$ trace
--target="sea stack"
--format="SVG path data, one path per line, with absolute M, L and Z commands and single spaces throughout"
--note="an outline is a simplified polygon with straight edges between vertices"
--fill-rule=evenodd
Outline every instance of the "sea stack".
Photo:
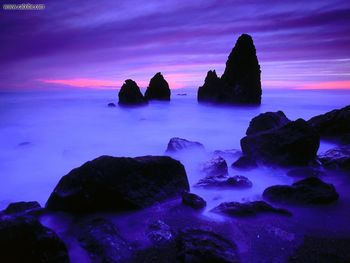
M 198 92 L 198 102 L 209 102 L 235 104 L 261 104 L 261 93 L 262 95 L 260 74 L 261 74 L 260 66 L 256 54 L 256 50 L 251 36 L 247 34 L 242 34 L 238 39 L 227 60 L 225 70 L 221 78 L 218 77 L 215 71 L 209 71 L 206 78 L 203 86 L 199 87 Z
M 160 72 L 158 72 L 152 77 L 145 93 L 145 96 L 146 100 L 162 100 L 169 101 L 170 99 L 171 92 L 168 83 Z
M 147 102 L 141 92 L 136 82 L 130 79 L 127 79 L 121 88 L 118 95 L 119 99 L 119 105 L 131 105 L 129 106 L 136 105 L 141 105 L 147 103 Z

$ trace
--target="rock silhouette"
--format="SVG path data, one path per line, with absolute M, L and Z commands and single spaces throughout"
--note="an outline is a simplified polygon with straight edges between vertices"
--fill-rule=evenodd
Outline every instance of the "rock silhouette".
M 49 210 L 57 210 L 78 213 L 86 213 L 100 211 L 122 211 L 143 208 L 171 197 L 180 196 L 183 191 L 188 191 L 189 187 L 186 172 L 183 165 L 178 161 L 166 156 L 147 156 L 132 158 L 120 157 L 102 156 L 91 161 L 87 162 L 80 167 L 73 170 L 61 178 L 50 197 L 46 205 Z
M 242 34 L 238 39 L 227 60 L 225 70 L 221 78 L 218 77 L 215 71 L 209 71 L 207 74 L 204 85 L 198 89 L 198 101 L 201 102 L 229 103 L 234 104 L 261 104 L 261 95 L 262 93 L 260 76 L 261 72 L 259 63 L 256 54 L 256 50 L 251 36 L 247 34 Z
M 152 77 L 145 93 L 145 98 L 148 100 L 162 100 L 169 101 L 170 99 L 171 92 L 168 83 L 160 72 L 158 72 Z
M 121 88 L 118 95 L 119 99 L 119 105 L 141 105 L 147 103 L 147 102 L 141 92 L 136 82 L 130 79 L 127 79 Z
M 260 114 L 252 119 L 246 132 L 246 135 L 249 135 L 269 130 L 280 127 L 290 122 L 290 121 L 282 111 L 279 111 L 275 112 L 267 112 Z

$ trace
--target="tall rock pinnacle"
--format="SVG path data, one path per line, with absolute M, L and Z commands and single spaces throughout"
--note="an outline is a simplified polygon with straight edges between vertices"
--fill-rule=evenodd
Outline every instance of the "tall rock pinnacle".
M 227 60 L 224 74 L 219 78 L 214 76 L 211 71 L 208 74 L 204 84 L 198 91 L 198 101 L 201 102 L 207 101 L 208 102 L 240 104 L 261 104 L 261 93 L 262 95 L 260 76 L 260 66 L 256 54 L 256 50 L 251 36 L 243 33 L 238 39 Z
M 159 72 L 153 76 L 145 93 L 145 98 L 148 100 L 170 100 L 171 91 L 170 91 L 168 83 L 160 72 Z

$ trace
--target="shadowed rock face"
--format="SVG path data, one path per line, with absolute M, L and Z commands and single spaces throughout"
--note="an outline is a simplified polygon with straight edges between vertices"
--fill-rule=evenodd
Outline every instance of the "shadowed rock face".
M 261 93 L 262 95 L 260 76 L 261 71 L 256 54 L 256 50 L 251 36 L 243 33 L 238 39 L 227 60 L 225 71 L 221 78 L 218 78 L 215 71 L 209 71 L 206 78 L 203 86 L 198 89 L 198 102 L 204 102 L 231 103 L 236 104 L 261 104 Z
M 292 122 L 290 122 L 281 127 L 258 133 L 247 136 L 241 139 L 241 146 L 243 154 L 266 163 L 288 166 L 293 165 L 307 165 L 316 160 L 316 155 L 320 142 L 320 138 L 316 131 L 302 119 L 297 120 Z
M 350 105 L 340 109 L 331 111 L 324 114 L 313 117 L 308 122 L 311 126 L 315 128 L 315 130 L 325 137 L 332 138 L 342 139 L 342 138 L 350 135 Z
M 153 76 L 145 93 L 145 98 L 148 100 L 164 100 L 169 101 L 170 99 L 171 92 L 168 83 L 160 72 L 159 72 Z
M 323 154 L 320 155 L 319 158 L 323 165 L 328 168 L 332 169 L 341 170 L 346 170 L 350 171 L 350 146 L 344 146 L 342 147 L 334 148 L 329 150 Z
M 186 173 L 183 165 L 179 162 L 169 157 L 161 156 L 148 156 L 133 158 L 102 156 L 84 164 L 80 167 L 73 170 L 61 179 L 48 200 L 46 207 L 51 210 L 58 210 L 76 213 L 83 213 L 101 211 L 120 211 L 143 208 L 172 197 L 180 196 L 183 191 L 188 191 L 189 187 Z
M 45 227 L 36 219 L 30 216 L 7 216 L 0 219 L 0 262 L 27 262 L 48 263 L 46 262 L 61 263 L 70 262 L 66 246 L 60 238 L 51 230 Z
M 141 92 L 136 82 L 130 79 L 129 79 L 125 81 L 120 90 L 118 95 L 119 99 L 119 105 L 141 105 L 146 103 L 146 101 Z
M 328 184 L 315 177 L 310 177 L 292 184 L 292 186 L 284 185 L 279 185 L 268 187 L 263 193 L 263 197 L 271 201 L 283 203 L 302 204 L 325 204 L 334 202 L 338 200 L 339 196 L 332 184 Z
M 290 122 L 290 121 L 281 110 L 276 112 L 268 112 L 260 114 L 252 119 L 246 132 L 247 135 L 249 135 L 261 132 L 280 127 Z
M 204 146 L 200 143 L 199 142 L 191 141 L 184 139 L 176 137 L 170 139 L 167 146 L 166 153 L 174 153 L 186 150 L 190 150 L 203 151 L 204 153 L 205 149 Z
M 191 207 L 195 209 L 201 209 L 205 207 L 206 206 L 206 202 L 204 199 L 197 195 L 192 193 L 184 192 L 182 196 L 182 202 L 183 204 Z

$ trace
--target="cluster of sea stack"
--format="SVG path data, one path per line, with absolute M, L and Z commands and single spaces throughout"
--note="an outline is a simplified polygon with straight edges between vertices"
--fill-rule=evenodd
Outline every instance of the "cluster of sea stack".
M 219 232 L 212 228 L 204 227 L 198 213 L 206 206 L 206 201 L 199 196 L 190 192 L 190 187 L 184 166 L 175 159 L 177 154 L 184 151 L 207 152 L 201 143 L 173 137 L 169 142 L 164 156 L 144 156 L 136 158 L 101 156 L 78 167 L 62 177 L 48 199 L 45 207 L 41 207 L 37 202 L 23 202 L 13 203 L 0 213 L 0 262 L 70 262 L 67 246 L 67 239 L 61 238 L 51 229 L 42 225 L 40 219 L 44 215 L 59 212 L 72 217 L 72 231 L 78 244 L 88 255 L 92 262 L 240 262 L 240 251 L 227 233 Z M 350 106 L 314 117 L 307 121 L 300 119 L 293 121 L 287 118 L 283 112 L 269 112 L 261 114 L 252 119 L 246 132 L 246 136 L 241 139 L 241 150 L 239 157 L 231 166 L 241 169 L 252 169 L 263 165 L 284 167 L 289 170 L 287 175 L 303 178 L 291 185 L 278 185 L 269 187 L 263 191 L 261 200 L 252 202 L 224 202 L 211 211 L 230 217 L 247 217 L 270 213 L 283 216 L 294 216 L 283 206 L 290 203 L 296 206 L 313 205 L 323 205 L 337 202 L 339 195 L 334 186 L 320 179 L 324 173 L 334 169 L 346 173 L 350 172 Z M 221 78 L 217 77 L 215 72 L 209 72 L 205 82 L 198 92 L 198 100 L 207 101 L 241 103 L 260 103 L 261 92 L 260 81 L 260 70 L 256 59 L 254 46 L 250 35 L 241 35 L 229 58 L 225 72 Z M 143 234 L 150 243 L 145 247 L 138 247 L 133 241 L 122 235 L 116 226 L 104 213 L 119 213 L 127 211 L 138 211 L 167 201 L 172 200 L 179 205 L 172 213 L 176 213 L 177 209 L 182 209 L 183 218 L 174 220 L 174 214 L 168 217 L 168 221 L 163 218 L 149 223 L 145 222 L 145 230 Z M 200 168 L 203 178 L 192 187 L 211 187 L 232 189 L 251 188 L 253 183 L 247 178 L 239 175 L 229 176 L 229 169 L 224 157 L 236 151 L 216 151 L 210 155 L 213 157 Z M 315 237 L 306 237 L 304 242 L 289 259 L 290 262 L 320 262 L 326 253 L 328 262 L 350 262 L 349 254 L 339 254 L 326 250 L 339 242 L 349 248 L 350 240 L 322 239 Z M 127 80 L 119 94 L 120 103 L 130 102 L 130 98 L 142 97 L 135 82 Z M 159 97 L 158 89 L 153 87 L 158 83 L 167 83 L 159 72 L 151 81 L 150 85 L 142 101 L 155 98 L 170 99 L 170 91 Z M 339 147 L 317 156 L 321 137 L 339 142 Z M 247 70 L 252 67 L 251 75 L 238 73 L 237 68 Z M 275 203 L 282 207 L 274 207 Z M 314 246 L 323 243 L 320 247 Z

